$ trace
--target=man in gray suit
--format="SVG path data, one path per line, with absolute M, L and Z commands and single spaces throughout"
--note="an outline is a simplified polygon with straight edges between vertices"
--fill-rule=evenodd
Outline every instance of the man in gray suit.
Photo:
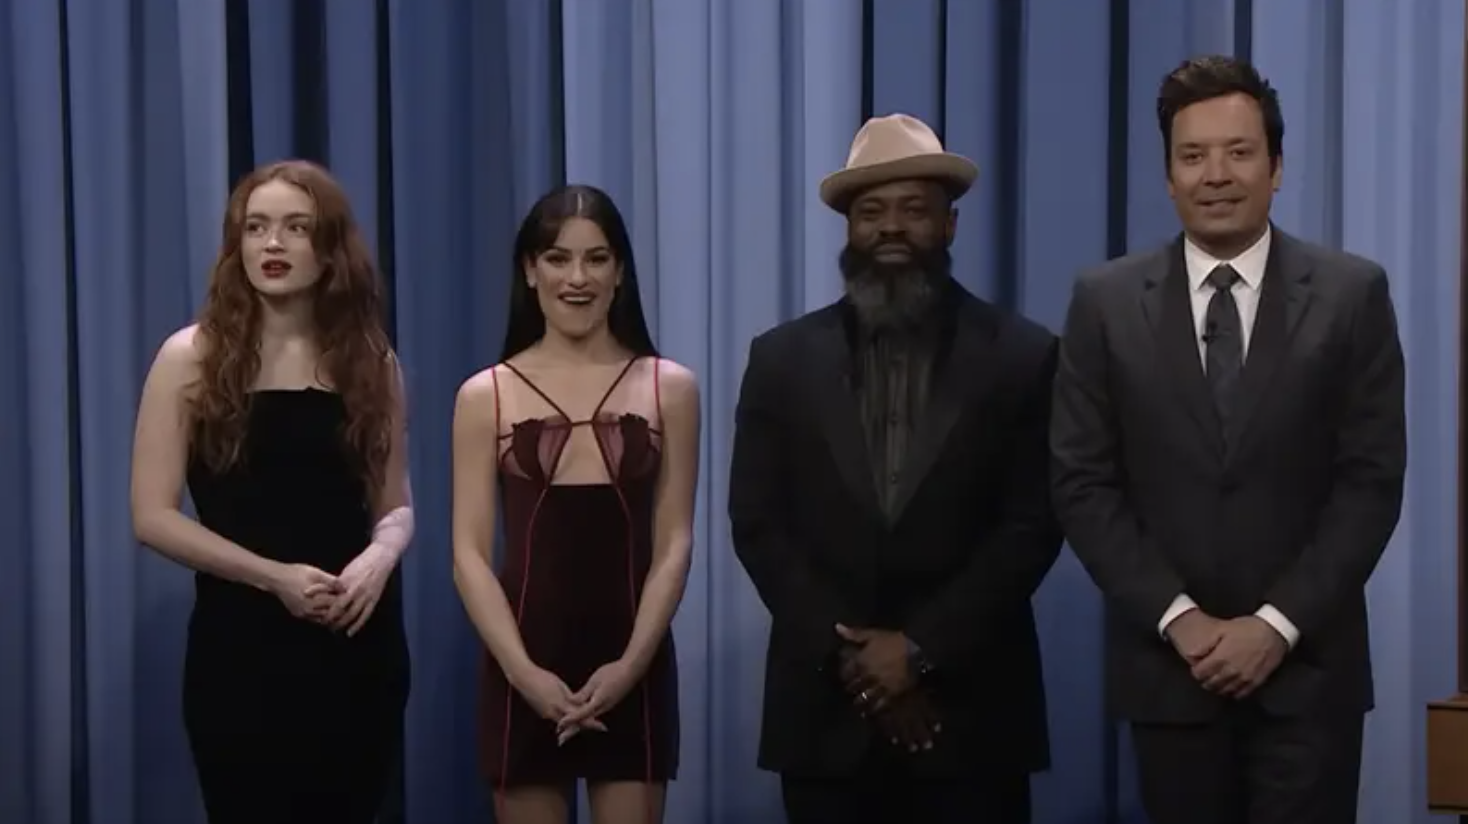
M 1184 227 L 1180 238 L 1162 248 L 1111 261 L 1078 277 L 1063 334 L 1052 421 L 1053 485 L 1058 514 L 1077 555 L 1107 598 L 1107 690 L 1112 711 L 1132 725 L 1143 803 L 1153 824 L 1347 824 L 1355 821 L 1364 713 L 1374 705 L 1364 588 L 1399 519 L 1406 459 L 1403 360 L 1386 274 L 1372 261 L 1306 243 L 1271 226 L 1268 208 L 1281 179 L 1283 120 L 1275 92 L 1247 62 L 1212 56 L 1186 62 L 1163 81 L 1157 107 L 1166 155 L 1168 188 Z

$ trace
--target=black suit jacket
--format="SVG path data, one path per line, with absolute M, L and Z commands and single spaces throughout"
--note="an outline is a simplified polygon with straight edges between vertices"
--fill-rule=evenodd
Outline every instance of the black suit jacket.
M 1114 260 L 1078 277 L 1062 340 L 1052 428 L 1056 506 L 1071 546 L 1105 595 L 1109 606 L 1107 666 L 1110 704 L 1124 719 L 1166 722 L 1206 721 L 1224 704 L 1197 684 L 1179 655 L 1158 635 L 1158 623 L 1175 596 L 1186 592 L 1206 612 L 1222 619 L 1250 614 L 1266 602 L 1282 612 L 1301 632 L 1297 646 L 1254 698 L 1266 711 L 1287 716 L 1314 707 L 1366 712 L 1373 702 L 1364 588 L 1399 518 L 1406 460 L 1403 361 L 1386 274 L 1369 260 L 1302 242 L 1274 229 L 1253 332 L 1241 381 L 1241 400 L 1227 449 L 1203 370 L 1190 308 L 1182 238 L 1164 249 Z
M 856 768 L 869 746 L 872 725 L 860 718 L 836 673 L 837 623 L 900 630 L 921 647 L 934 671 L 924 678 L 943 717 L 943 730 L 933 751 L 913 757 L 920 774 L 956 774 L 985 762 L 1025 770 L 1044 768 L 1048 755 L 1040 659 L 1030 597 L 1058 555 L 1061 539 L 1048 496 L 1047 430 L 1057 345 L 1050 332 L 976 299 L 954 283 L 951 292 L 949 320 L 925 418 L 916 426 L 892 519 L 880 508 L 853 389 L 848 307 L 842 302 L 773 329 L 753 340 L 737 406 L 729 501 L 734 548 L 773 618 L 767 654 L 759 765 L 766 769 L 810 776 L 839 776 Z

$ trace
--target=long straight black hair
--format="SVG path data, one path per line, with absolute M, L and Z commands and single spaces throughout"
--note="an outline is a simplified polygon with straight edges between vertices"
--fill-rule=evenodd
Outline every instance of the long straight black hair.
M 565 224 L 575 217 L 591 221 L 601 229 L 623 274 L 610 305 L 607 323 L 612 336 L 622 346 L 637 356 L 659 356 L 644 317 L 631 242 L 623 217 L 609 195 L 593 186 L 576 184 L 559 187 L 544 195 L 530 210 L 519 229 L 515 243 L 509 302 L 509 316 L 500 361 L 506 361 L 538 342 L 546 332 L 546 321 L 537 296 L 526 282 L 525 267 L 555 245 Z

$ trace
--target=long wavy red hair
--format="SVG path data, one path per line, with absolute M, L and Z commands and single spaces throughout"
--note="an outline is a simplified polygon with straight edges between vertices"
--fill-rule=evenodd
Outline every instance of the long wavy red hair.
M 321 277 L 314 287 L 312 308 L 323 374 L 342 397 L 347 412 L 342 439 L 356 460 L 371 493 L 380 488 L 390 447 L 395 374 L 391 348 L 383 323 L 384 285 L 340 185 L 323 167 L 305 161 L 293 160 L 262 166 L 245 177 L 232 192 L 223 223 L 222 243 L 198 321 L 202 337 L 201 372 L 190 405 L 194 447 L 205 464 L 218 473 L 238 462 L 250 403 L 250 393 L 261 367 L 258 349 L 262 315 L 261 300 L 244 272 L 240 252 L 248 199 L 256 188 L 270 181 L 283 181 L 308 193 L 316 207 L 312 244 L 321 267 Z

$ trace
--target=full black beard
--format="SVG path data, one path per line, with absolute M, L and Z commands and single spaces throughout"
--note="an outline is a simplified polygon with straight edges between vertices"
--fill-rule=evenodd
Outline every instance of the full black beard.
M 848 244 L 841 252 L 839 262 L 847 297 L 856 314 L 860 327 L 868 334 L 892 332 L 910 332 L 922 327 L 930 318 L 933 307 L 951 276 L 952 257 L 947 248 L 925 249 L 913 247 L 913 260 L 898 266 L 881 262 L 865 251 Z

